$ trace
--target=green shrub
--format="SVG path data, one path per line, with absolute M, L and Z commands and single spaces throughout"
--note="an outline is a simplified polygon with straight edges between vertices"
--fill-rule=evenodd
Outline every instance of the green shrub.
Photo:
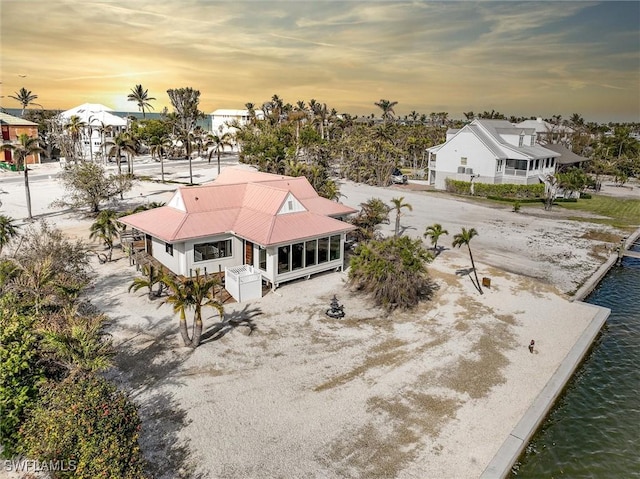
M 44 374 L 39 364 L 38 345 L 38 338 L 33 332 L 35 318 L 19 315 L 10 311 L 6 308 L 0 305 L 0 438 L 4 455 L 8 457 L 15 453 L 18 440 L 18 428 L 24 417 L 26 412 L 37 400 L 39 396 L 39 386 L 43 382 Z
M 517 213 L 520 211 L 521 207 L 521 205 L 519 201 L 515 201 L 513 204 L 513 211 Z
M 136 405 L 122 392 L 102 377 L 91 375 L 71 375 L 62 382 L 51 386 L 38 403 L 20 430 L 21 452 L 31 459 L 42 461 L 64 461 L 75 466 L 74 471 L 58 471 L 56 478 L 81 478 L 138 479 L 144 477 L 143 468 L 144 464 L 138 442 L 140 423 Z
M 506 184 L 491 184 L 478 182 L 474 182 L 474 195 L 484 197 L 496 197 L 518 199 L 544 198 L 545 188 L 543 183 L 539 183 L 530 185 Z M 471 182 L 455 180 L 447 178 L 445 182 L 447 191 L 455 194 L 470 195 Z
M 588 193 L 584 192 L 580 192 L 580 199 L 591 199 L 592 197 L 592 195 Z

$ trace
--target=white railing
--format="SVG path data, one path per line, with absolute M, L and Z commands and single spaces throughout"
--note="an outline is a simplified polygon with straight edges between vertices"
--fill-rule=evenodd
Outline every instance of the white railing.
M 520 170 L 512 168 L 505 168 L 505 170 L 504 174 L 507 175 L 525 177 L 527 176 L 527 171 L 525 170 Z

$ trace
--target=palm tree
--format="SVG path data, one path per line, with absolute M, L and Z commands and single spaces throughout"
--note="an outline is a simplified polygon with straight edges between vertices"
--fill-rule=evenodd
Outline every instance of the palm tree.
M 185 346 L 196 348 L 200 343 L 203 328 L 202 313 L 202 308 L 206 306 L 212 307 L 217 310 L 222 319 L 224 311 L 222 304 L 214 296 L 215 288 L 221 283 L 216 275 L 200 275 L 200 271 L 196 268 L 196 276 L 182 279 L 169 274 L 164 275 L 162 280 L 169 290 L 169 295 L 161 304 L 168 303 L 172 305 L 173 311 L 179 315 L 180 320 L 179 327 Z M 186 316 L 186 310 L 194 309 L 194 319 L 191 336 L 188 330 Z
M 50 255 L 38 261 L 21 262 L 14 259 L 17 269 L 18 275 L 12 280 L 11 289 L 17 292 L 20 296 L 25 298 L 33 305 L 35 314 L 38 315 L 41 307 L 45 301 L 54 299 L 57 291 L 57 287 L 60 283 L 58 280 L 58 271 L 54 268 L 53 259 Z
M 69 133 L 72 139 L 74 156 L 74 161 L 77 161 L 77 157 L 80 156 L 80 149 L 78 145 L 82 134 L 85 128 L 86 124 L 80 117 L 76 115 L 72 115 L 69 120 L 65 127 Z
M 395 210 L 396 214 L 394 235 L 398 237 L 400 230 L 400 222 L 401 212 L 402 208 L 406 208 L 410 211 L 412 211 L 412 206 L 408 203 L 403 203 L 405 197 L 401 197 L 397 198 L 392 198 L 391 201 L 392 205 L 391 210 Z
M 24 116 L 25 109 L 30 105 L 36 105 L 42 107 L 41 105 L 34 102 L 38 97 L 38 95 L 34 94 L 30 91 L 23 87 L 17 92 L 15 92 L 15 95 L 9 95 L 10 98 L 14 99 L 20 103 L 22 107 L 21 116 Z
M 28 216 L 28 219 L 32 219 L 31 199 L 29 186 L 28 169 L 26 162 L 26 157 L 45 151 L 39 146 L 39 142 L 38 138 L 33 138 L 24 133 L 19 135 L 18 140 L 18 144 L 7 143 L 0 145 L 0 151 L 11 150 L 18 172 L 21 168 L 24 172 L 24 181 L 26 196 Z
M 438 246 L 437 244 L 440 236 L 444 235 L 448 235 L 448 231 L 442 228 L 441 224 L 437 223 L 427 227 L 423 236 L 425 237 L 429 237 L 435 253 L 438 254 Z
M 110 262 L 112 258 L 113 246 L 113 239 L 119 236 L 119 232 L 123 229 L 122 225 L 118 222 L 118 215 L 114 210 L 106 209 L 100 212 L 94 222 L 90 227 L 90 239 L 99 239 L 108 248 L 108 252 L 105 262 Z
M 463 227 L 460 233 L 454 235 L 454 239 L 452 243 L 452 247 L 460 247 L 463 245 L 467 246 L 475 278 L 475 283 L 474 285 L 482 295 L 483 293 L 478 277 L 470 245 L 471 240 L 478 235 L 477 231 L 473 228 L 467 229 Z
M 134 278 L 128 289 L 129 292 L 136 292 L 141 289 L 146 287 L 149 290 L 148 295 L 149 299 L 156 298 L 162 296 L 163 290 L 165 285 L 162 281 L 166 273 L 164 270 L 156 268 L 150 265 L 148 266 L 143 266 L 143 276 Z M 158 284 L 158 291 L 154 293 L 153 288 L 155 284 Z
M 18 236 L 18 229 L 20 227 L 14 224 L 14 219 L 8 216 L 4 215 L 0 215 L 0 255 L 2 250 L 14 237 Z
M 225 134 L 219 135 L 211 134 L 207 135 L 205 145 L 204 143 L 205 148 L 214 147 L 209 153 L 208 158 L 210 164 L 211 158 L 214 153 L 217 155 L 217 171 L 219 176 L 221 170 L 221 166 L 220 162 L 221 154 L 226 146 L 232 147 L 232 144 L 230 140 L 231 136 L 227 131 Z
M 107 141 L 105 145 L 110 146 L 106 155 L 110 158 L 114 156 L 117 163 L 119 175 L 122 174 L 120 159 L 122 154 L 126 153 L 127 155 L 136 153 L 135 143 L 133 141 L 130 136 L 124 133 L 120 133 L 114 138 Z
M 154 109 L 152 105 L 149 102 L 157 99 L 153 97 L 149 97 L 148 90 L 143 88 L 142 84 L 138 84 L 132 89 L 130 95 L 129 93 L 127 97 L 128 101 L 132 101 L 136 102 L 139 108 L 143 114 L 143 118 L 146 118 L 145 112 L 145 108 L 149 108 Z
M 382 110 L 382 118 L 385 124 L 388 119 L 393 119 L 395 113 L 393 108 L 399 103 L 396 101 L 391 101 L 384 99 L 382 99 L 378 102 L 373 103 Z
M 163 136 L 161 137 L 155 136 L 150 139 L 149 145 L 152 156 L 153 157 L 156 153 L 161 163 L 161 180 L 164 184 L 165 181 L 164 172 L 164 157 L 166 152 L 168 148 L 172 146 L 172 140 L 167 136 Z

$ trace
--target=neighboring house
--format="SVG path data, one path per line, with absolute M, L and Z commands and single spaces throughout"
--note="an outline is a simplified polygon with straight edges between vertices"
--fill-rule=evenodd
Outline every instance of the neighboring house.
M 209 272 L 219 272 L 248 265 L 252 273 L 259 273 L 261 279 L 275 287 L 282 283 L 325 271 L 343 269 L 345 234 L 355 228 L 341 219 L 357 210 L 319 196 L 305 177 L 290 177 L 234 168 L 228 168 L 223 170 L 215 181 L 201 186 L 179 188 L 166 206 L 123 217 L 119 221 L 145 235 L 145 251 L 163 265 L 177 275 L 190 276 L 198 269 Z
M 429 158 L 428 179 L 429 183 L 438 189 L 445 189 L 447 178 L 457 180 L 496 184 L 533 184 L 541 182 L 546 175 L 556 173 L 556 161 L 560 154 L 545 148 L 537 144 L 537 135 L 535 129 L 515 127 L 506 120 L 495 120 L 477 119 L 457 130 L 448 130 L 446 142 L 428 149 Z
M 531 128 L 535 129 L 537 136 L 537 141 L 541 144 L 549 144 L 562 143 L 570 145 L 571 141 L 571 137 L 575 131 L 570 127 L 563 125 L 558 125 L 545 121 L 539 116 L 536 120 L 526 120 L 516 124 L 514 126 L 527 129 Z
M 32 138 L 38 138 L 38 124 L 0 111 L 0 124 L 2 132 L 2 143 L 18 143 L 18 138 L 21 134 L 25 134 Z M 0 163 L 4 163 L 5 167 L 14 164 L 11 150 L 6 150 L 0 154 Z M 24 162 L 27 164 L 36 164 L 41 162 L 40 154 L 28 155 Z
M 126 129 L 127 125 L 127 120 L 112 113 L 113 109 L 101 104 L 86 103 L 61 113 L 60 115 L 65 121 L 69 121 L 72 116 L 77 116 L 86 126 L 82 139 L 82 153 L 85 158 L 96 157 L 100 157 L 103 143 Z M 103 127 L 105 131 L 101 131 Z
M 230 125 L 236 124 L 240 126 L 244 126 L 250 121 L 251 117 L 248 110 L 222 109 L 218 109 L 211 113 L 211 130 L 213 134 L 221 136 L 228 132 L 231 136 L 238 130 Z M 264 113 L 260 110 L 256 110 L 255 115 L 257 119 L 264 119 Z M 237 148 L 234 139 L 229 142 L 233 145 L 232 150 L 236 151 Z

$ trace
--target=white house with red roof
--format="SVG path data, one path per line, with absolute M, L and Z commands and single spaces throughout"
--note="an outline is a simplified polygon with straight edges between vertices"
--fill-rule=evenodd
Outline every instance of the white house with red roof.
M 329 270 L 342 269 L 345 235 L 355 227 L 341 220 L 357 210 L 336 202 L 320 197 L 305 177 L 293 177 L 263 173 L 237 168 L 226 168 L 213 182 L 200 186 L 180 187 L 165 206 L 123 217 L 119 221 L 145 235 L 146 252 L 175 274 L 189 276 L 197 269 L 215 272 L 247 265 L 260 274 L 262 280 L 276 287 L 281 283 Z

